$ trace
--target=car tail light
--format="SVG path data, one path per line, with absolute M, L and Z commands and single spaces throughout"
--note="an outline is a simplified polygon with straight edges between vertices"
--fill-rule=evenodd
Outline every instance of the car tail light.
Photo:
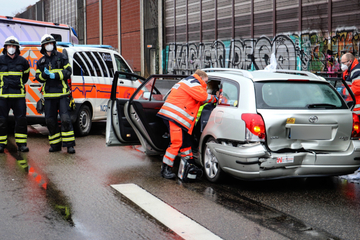
M 258 114 L 244 113 L 241 117 L 244 122 L 245 122 L 246 126 L 246 133 L 245 131 L 246 136 L 245 137 L 247 141 L 265 141 L 266 132 L 265 131 L 265 125 L 262 117 Z
M 354 113 L 352 114 L 353 118 L 352 132 L 351 137 L 353 138 L 359 138 L 360 136 L 360 123 L 359 118 L 357 114 Z

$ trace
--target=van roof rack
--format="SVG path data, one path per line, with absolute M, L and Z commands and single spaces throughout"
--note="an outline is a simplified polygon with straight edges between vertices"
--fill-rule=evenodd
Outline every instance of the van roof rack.
M 79 44 L 75 44 L 68 42 L 56 42 L 57 47 L 58 46 L 65 47 L 75 46 L 76 47 L 88 47 L 101 48 L 112 49 L 114 48 L 110 45 L 89 45 Z M 41 42 L 39 41 L 19 41 L 19 44 L 22 46 L 41 46 Z
M 208 68 L 204 69 L 201 69 L 201 70 L 206 72 L 221 71 L 229 71 L 239 73 L 243 76 L 248 78 L 253 79 L 253 76 L 249 71 L 241 69 L 227 68 Z

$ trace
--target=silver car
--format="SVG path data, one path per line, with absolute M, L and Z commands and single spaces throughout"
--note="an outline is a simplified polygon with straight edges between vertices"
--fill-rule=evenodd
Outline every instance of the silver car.
M 352 173 L 360 167 L 360 124 L 357 115 L 352 114 L 353 102 L 347 103 L 331 84 L 323 78 L 309 72 L 284 70 L 275 72 L 261 71 L 247 71 L 231 69 L 205 69 L 209 77 L 207 92 L 218 95 L 218 104 L 205 106 L 194 130 L 194 152 L 198 152 L 197 162 L 204 168 L 206 178 L 213 182 L 219 181 L 225 173 L 241 179 L 264 179 L 342 175 Z M 172 86 L 184 76 L 156 75 L 141 80 L 142 84 L 129 99 L 116 98 L 118 79 L 116 74 L 114 79 L 112 95 L 108 103 L 106 135 L 106 145 L 118 145 L 141 144 L 144 152 L 149 155 L 164 154 L 169 142 L 168 131 L 162 119 L 156 116 Z

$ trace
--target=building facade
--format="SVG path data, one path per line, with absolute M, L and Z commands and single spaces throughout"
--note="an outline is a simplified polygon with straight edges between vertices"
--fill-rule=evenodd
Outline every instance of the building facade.
M 42 21 L 57 23 L 65 24 L 70 26 L 74 28 L 76 32 L 80 43 L 84 43 L 84 0 L 65 0 L 67 1 L 59 0 L 40 0 L 35 4 L 24 12 L 16 15 L 16 17 L 35 20 Z
M 136 72 L 144 76 L 154 73 L 175 73 L 190 74 L 198 68 L 225 67 L 254 70 L 264 68 L 269 64 L 271 53 L 275 54 L 279 68 L 288 69 L 305 70 L 337 76 L 340 69 L 339 59 L 344 52 L 351 52 L 359 59 L 360 37 L 360 4 L 359 0 L 234 0 L 71 0 L 67 1 L 55 0 L 41 0 L 33 7 L 38 10 L 30 9 L 26 11 L 39 16 L 39 8 L 45 9 L 44 19 L 71 25 L 74 24 L 81 43 L 111 45 L 121 53 Z M 76 9 L 76 15 L 73 10 L 64 10 L 71 8 Z M 75 23 L 69 20 L 75 16 Z
M 356 0 L 342 1 L 338 0 L 211 0 L 165 0 L 165 46 L 163 65 L 164 71 L 170 73 L 192 73 L 196 68 L 225 67 L 244 69 L 263 69 L 269 62 L 272 52 L 276 55 L 278 68 L 304 70 L 325 73 L 332 76 L 336 76 L 340 69 L 339 59 L 344 52 L 352 52 L 358 59 L 360 42 L 360 2 Z

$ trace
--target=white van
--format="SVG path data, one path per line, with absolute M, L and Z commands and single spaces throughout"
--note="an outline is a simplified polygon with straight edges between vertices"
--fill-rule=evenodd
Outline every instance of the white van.
M 132 69 L 119 53 L 113 50 L 111 46 L 79 45 L 74 45 L 67 43 L 57 43 L 57 50 L 67 55 L 72 68 L 72 75 L 68 82 L 71 87 L 72 95 L 76 104 L 76 108 L 72 113 L 72 119 L 75 131 L 78 136 L 86 136 L 90 131 L 93 121 L 106 120 L 107 103 L 111 93 L 113 77 L 115 71 L 133 73 Z M 36 103 L 42 96 L 40 92 L 42 84 L 35 80 L 36 64 L 39 59 L 43 56 L 40 52 L 40 42 L 28 42 L 26 43 L 20 42 L 21 55 L 29 61 L 30 65 L 30 75 L 29 80 L 26 85 L 27 118 L 29 124 L 38 123 L 44 123 L 44 114 L 39 114 L 36 110 Z M 116 93 L 119 98 L 129 98 L 135 90 L 139 87 L 141 82 L 135 77 L 126 77 L 120 75 L 119 78 Z
M 6 38 L 10 36 L 14 36 L 20 41 L 37 41 L 45 34 L 50 34 L 54 37 L 57 42 L 70 42 L 76 44 L 78 43 L 78 39 L 76 31 L 70 26 L 65 24 L 60 24 L 48 22 L 26 19 L 19 18 L 6 16 L 0 16 L 0 44 L 4 43 Z

